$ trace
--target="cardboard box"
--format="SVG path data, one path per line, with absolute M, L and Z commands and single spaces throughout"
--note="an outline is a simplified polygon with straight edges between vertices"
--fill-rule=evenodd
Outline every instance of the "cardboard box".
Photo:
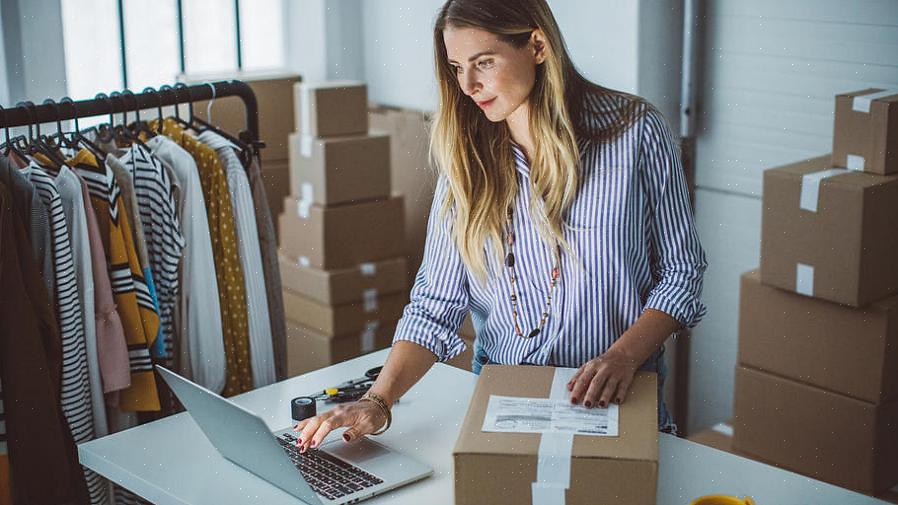
M 324 270 L 303 266 L 280 253 L 279 259 L 282 284 L 285 288 L 322 304 L 333 305 L 341 305 L 346 303 L 362 301 L 388 294 L 405 292 L 407 288 L 406 259 L 397 258 L 362 264 L 356 267 L 332 270 Z
M 446 364 L 471 372 L 472 368 L 473 350 L 474 341 L 462 335 L 463 340 L 465 341 L 466 347 L 464 352 L 458 356 L 446 362 Z
M 278 216 L 283 212 L 284 206 L 284 200 L 287 196 L 289 192 L 289 165 L 287 160 L 263 162 L 261 169 L 261 177 L 265 188 L 267 201 L 272 216 Z M 275 226 L 275 234 L 279 235 L 279 230 Z
M 835 166 L 844 167 L 882 175 L 898 173 L 898 89 L 884 90 L 876 88 L 870 88 L 864 90 L 840 94 L 835 97 L 835 108 L 833 146 L 833 162 Z
M 542 398 L 549 397 L 555 371 L 553 367 L 487 365 L 482 369 L 454 450 L 455 505 L 495 505 L 532 503 L 532 484 L 537 481 L 537 463 L 542 435 L 537 433 L 495 433 L 481 431 L 490 395 Z M 633 382 L 627 400 L 620 406 L 619 437 L 574 436 L 570 464 L 570 485 L 565 494 L 565 503 L 569 505 L 618 503 L 632 505 L 655 504 L 658 469 L 657 388 L 655 374 L 638 372 Z
M 390 347 L 395 330 L 395 322 L 390 324 L 382 325 L 370 331 L 338 337 L 330 337 L 303 326 L 295 321 L 287 320 L 287 374 L 291 377 L 309 372 L 385 348 Z
M 403 250 L 403 212 L 401 196 L 394 196 L 389 199 L 327 207 L 312 205 L 300 205 L 299 201 L 291 197 L 285 198 L 285 210 L 279 217 L 281 249 L 290 259 L 300 261 L 302 265 L 327 270 L 354 267 L 360 264 L 402 256 Z
M 390 138 L 383 134 L 377 134 L 319 138 L 294 133 L 290 135 L 291 192 L 301 199 L 320 205 L 328 205 L 386 198 L 391 194 L 390 177 Z
M 356 81 L 325 81 L 319 82 L 298 83 L 294 86 L 296 123 L 298 133 L 318 137 L 360 134 L 368 133 L 367 100 L 367 87 L 364 83 Z
M 719 423 L 713 426 L 689 436 L 687 439 L 692 442 L 707 446 L 719 450 L 730 453 L 735 453 L 732 446 L 733 434 L 733 428 L 730 421 L 725 423 Z
M 898 398 L 898 297 L 887 298 L 860 309 L 803 296 L 762 285 L 757 270 L 743 274 L 741 281 L 738 354 L 738 363 L 873 403 Z
M 234 79 L 243 81 L 250 85 L 255 94 L 259 113 L 260 139 L 267 145 L 261 152 L 262 160 L 286 160 L 288 156 L 288 135 L 295 130 L 294 119 L 294 85 L 300 82 L 301 78 L 298 74 L 285 70 L 271 70 L 267 71 L 253 71 L 180 74 L 177 79 L 187 84 L 197 84 Z M 242 100 L 238 97 L 216 98 L 212 106 L 212 123 L 221 127 L 234 136 L 246 128 L 246 113 Z M 208 120 L 207 113 L 208 101 L 198 101 L 193 104 L 194 114 L 201 119 Z
M 765 284 L 811 296 L 854 306 L 862 306 L 898 292 L 898 232 L 898 176 L 883 176 L 842 169 L 830 169 L 829 157 L 825 156 L 764 171 L 761 259 L 761 281 Z
M 374 299 L 349 303 L 337 306 L 323 305 L 284 288 L 283 293 L 285 313 L 287 318 L 327 336 L 338 336 L 362 332 L 368 327 L 375 324 L 381 325 L 394 322 L 399 320 L 408 301 L 407 293 L 400 293 L 380 296 Z
M 405 219 L 405 255 L 408 259 L 409 269 L 409 282 L 411 286 L 422 261 L 426 234 L 426 229 L 437 178 L 429 157 L 429 139 L 428 124 L 430 117 L 422 111 L 385 107 L 374 107 L 369 112 L 370 128 L 387 132 L 390 136 L 392 168 L 392 192 L 404 195 Z
M 898 483 L 898 402 L 873 404 L 780 377 L 738 364 L 736 370 L 734 412 L 734 434 L 733 445 L 735 449 L 793 471 L 840 486 L 871 494 L 887 490 Z

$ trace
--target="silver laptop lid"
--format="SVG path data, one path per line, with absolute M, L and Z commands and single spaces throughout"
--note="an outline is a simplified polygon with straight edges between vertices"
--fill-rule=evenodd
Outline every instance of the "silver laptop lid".
M 294 496 L 311 505 L 323 503 L 321 499 L 310 487 L 279 445 L 264 421 L 253 413 L 226 399 L 156 364 L 156 369 L 186 408 L 191 416 L 215 448 L 227 459 Z

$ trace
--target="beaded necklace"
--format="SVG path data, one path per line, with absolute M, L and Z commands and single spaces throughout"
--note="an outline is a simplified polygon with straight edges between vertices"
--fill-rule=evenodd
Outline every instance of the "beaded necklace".
M 520 298 L 516 283 L 517 279 L 514 253 L 515 235 L 513 227 L 513 208 L 508 206 L 506 216 L 506 254 L 505 261 L 512 290 L 510 297 L 512 308 L 513 320 L 516 334 L 521 338 L 530 339 L 540 334 L 550 313 L 552 296 L 560 275 L 560 260 L 561 250 L 560 245 L 556 243 L 554 256 L 555 262 L 551 274 L 549 290 L 546 301 L 545 309 L 540 318 L 538 327 L 533 329 L 525 336 L 522 331 L 518 319 L 518 299 Z

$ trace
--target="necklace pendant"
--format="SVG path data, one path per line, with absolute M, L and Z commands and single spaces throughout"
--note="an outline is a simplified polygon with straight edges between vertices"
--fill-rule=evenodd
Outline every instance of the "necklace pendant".
M 536 328 L 530 332 L 527 337 L 528 339 L 536 337 L 540 332 L 541 330 L 538 328 Z
M 506 257 L 506 266 L 509 268 L 513 268 L 515 264 L 515 258 L 513 253 L 511 252 L 510 251 Z

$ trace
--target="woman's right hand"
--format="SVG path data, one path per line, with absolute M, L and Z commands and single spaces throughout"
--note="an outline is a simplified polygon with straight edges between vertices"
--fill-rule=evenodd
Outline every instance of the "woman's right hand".
M 335 429 L 343 427 L 349 428 L 343 433 L 343 441 L 350 442 L 356 440 L 365 435 L 374 433 L 386 424 L 387 419 L 384 413 L 378 405 L 371 401 L 358 401 L 351 403 L 339 405 L 333 409 L 319 415 L 302 421 L 294 427 L 294 431 L 299 433 L 297 437 L 297 445 L 302 453 L 309 449 L 318 447 L 326 436 Z

